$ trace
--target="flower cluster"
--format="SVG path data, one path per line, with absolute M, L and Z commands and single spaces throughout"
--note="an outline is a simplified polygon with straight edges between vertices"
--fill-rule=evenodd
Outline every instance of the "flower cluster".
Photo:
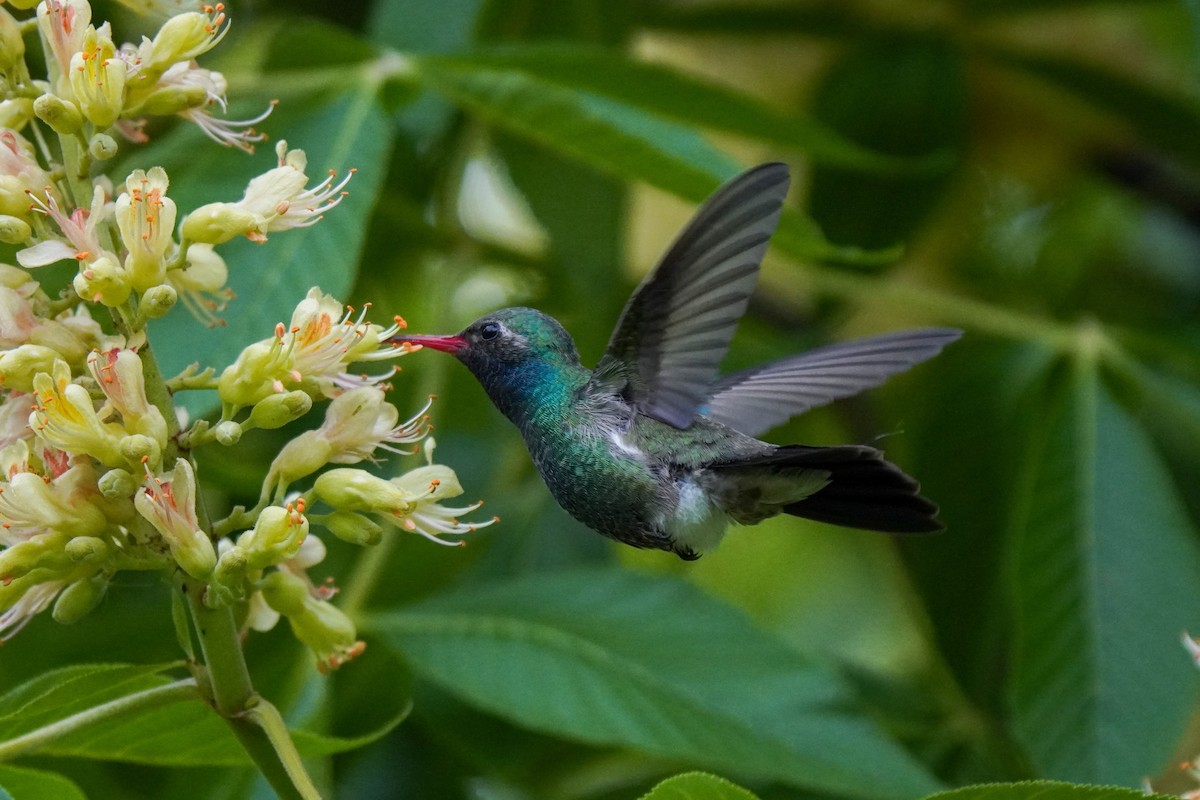
M 232 297 L 227 264 L 216 249 L 237 236 L 262 244 L 270 234 L 308 227 L 341 202 L 349 177 L 329 176 L 310 188 L 305 153 L 277 142 L 278 165 L 250 180 L 241 199 L 181 210 L 171 196 L 171 178 L 159 165 L 133 170 L 118 184 L 99 170 L 119 150 L 118 140 L 140 141 L 147 116 L 179 115 L 224 144 L 248 151 L 262 136 L 249 127 L 262 119 L 226 122 L 211 113 L 225 108 L 226 80 L 194 61 L 223 40 L 231 24 L 222 6 L 173 14 L 138 44 L 115 44 L 108 23 L 94 24 L 87 0 L 42 0 L 23 26 L 9 9 L 30 10 L 33 2 L 10 0 L 0 7 L 0 241 L 16 247 L 16 263 L 0 266 L 0 643 L 50 606 L 57 621 L 75 622 L 96 605 L 120 570 L 157 570 L 180 581 L 209 609 L 233 609 L 249 628 L 264 629 L 283 617 L 325 670 L 336 667 L 363 650 L 351 620 L 330 601 L 335 590 L 307 575 L 326 554 L 318 530 L 359 546 L 379 543 L 387 530 L 416 533 L 443 544 L 488 523 L 459 522 L 480 504 L 452 507 L 442 503 L 463 493 L 453 470 L 433 463 L 426 406 L 405 421 L 385 395 L 394 366 L 364 377 L 351 365 L 395 359 L 409 351 L 389 344 L 404 322 L 378 325 L 314 287 L 270 337 L 248 345 L 222 373 L 194 368 L 165 380 L 149 347 L 148 322 L 181 304 L 210 325 Z M 298 434 L 274 458 L 256 505 L 210 521 L 191 452 L 200 447 L 236 445 L 248 428 L 283 428 L 323 401 L 329 403 L 321 426 Z M 204 389 L 219 397 L 220 417 L 183 427 L 173 394 Z M 355 465 L 375 464 L 379 453 L 414 454 L 424 449 L 427 463 L 391 480 Z M 78 265 L 62 294 L 48 296 L 37 279 L 40 267 L 65 261 Z M 33 79 L 25 59 L 25 32 L 40 38 L 47 79 Z

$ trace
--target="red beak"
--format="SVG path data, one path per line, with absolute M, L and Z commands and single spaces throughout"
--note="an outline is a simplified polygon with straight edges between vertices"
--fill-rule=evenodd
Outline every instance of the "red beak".
M 463 337 L 456 335 L 401 335 L 390 338 L 389 342 L 403 345 L 407 344 L 427 347 L 444 352 L 455 354 L 465 349 L 468 343 Z

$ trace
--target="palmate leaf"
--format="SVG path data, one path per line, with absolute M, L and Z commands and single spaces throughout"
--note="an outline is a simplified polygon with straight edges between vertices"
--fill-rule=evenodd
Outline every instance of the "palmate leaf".
M 684 583 L 613 569 L 526 578 L 464 590 L 364 620 L 362 627 L 402 655 L 419 675 L 466 701 L 528 728 L 595 744 L 632 748 L 718 770 L 853 796 L 908 798 L 935 789 L 936 781 L 854 707 L 854 696 L 830 668 L 806 659 L 755 627 L 739 613 Z
M 1200 625 L 1200 563 L 1195 528 L 1149 436 L 1113 398 L 1102 382 L 1094 365 L 1081 359 L 1065 385 L 1045 403 L 1044 422 L 1030 439 L 1027 471 L 1017 496 L 1015 578 L 1017 622 L 1013 697 L 1017 734 L 1041 773 L 1054 778 L 1132 785 L 1164 765 L 1191 711 L 1197 688 L 1197 672 L 1179 644 L 1180 630 Z
M 170 704 L 140 708 L 104 718 L 50 740 L 35 751 L 40 755 L 69 756 L 169 766 L 246 766 L 253 763 L 229 729 L 197 692 L 189 698 L 173 697 Z M 40 675 L 0 697 L 0 748 L 11 740 L 101 705 L 170 683 L 161 673 L 178 665 L 149 665 L 92 664 L 71 666 Z M 380 728 L 355 737 L 335 737 L 304 731 L 292 732 L 298 748 L 305 757 L 328 755 L 353 749 L 379 739 L 403 720 L 409 709 L 401 708 Z
M 4 764 L 0 764 L 0 800 L 85 800 L 85 794 L 74 782 L 56 773 Z
M 466 58 L 419 57 L 414 59 L 417 79 L 484 119 L 618 177 L 642 181 L 699 204 L 721 183 L 741 171 L 741 167 L 702 138 L 694 129 L 616 98 L 561 83 L 517 66 Z M 893 252 L 873 253 L 854 247 L 841 247 L 828 241 L 812 220 L 791 209 L 784 212 L 774 242 L 796 257 L 872 263 L 895 257 Z

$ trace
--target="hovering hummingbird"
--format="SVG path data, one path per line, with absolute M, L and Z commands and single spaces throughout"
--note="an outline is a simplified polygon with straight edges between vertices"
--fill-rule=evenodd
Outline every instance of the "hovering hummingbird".
M 758 440 L 757 435 L 802 412 L 881 384 L 890 376 L 932 357 L 962 332 L 941 328 L 901 332 L 829 346 L 719 378 L 717 368 L 747 307 L 768 242 L 778 222 L 789 181 L 786 165 L 768 162 L 731 180 L 710 197 L 629 301 L 595 370 L 583 367 L 572 337 L 553 317 L 529 308 L 508 308 L 485 315 L 456 335 L 403 335 L 391 340 L 453 353 L 475 376 L 497 408 L 519 429 L 538 470 L 557 502 L 579 521 L 606 536 L 637 547 L 664 549 L 690 561 L 717 545 L 730 522 L 750 525 L 782 513 L 844 526 L 888 532 L 928 532 L 941 529 L 935 504 L 920 495 L 917 483 L 870 446 L 781 446 Z

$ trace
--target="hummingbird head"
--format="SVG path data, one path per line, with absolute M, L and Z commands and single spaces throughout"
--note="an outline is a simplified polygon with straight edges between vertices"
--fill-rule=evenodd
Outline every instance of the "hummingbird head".
M 538 385 L 555 379 L 563 370 L 579 366 L 579 356 L 571 335 L 551 316 L 530 308 L 516 307 L 499 310 L 480 318 L 455 335 L 403 335 L 392 338 L 391 342 L 415 344 L 453 354 L 469 369 L 495 402 L 506 414 L 522 402 L 521 398 Z

